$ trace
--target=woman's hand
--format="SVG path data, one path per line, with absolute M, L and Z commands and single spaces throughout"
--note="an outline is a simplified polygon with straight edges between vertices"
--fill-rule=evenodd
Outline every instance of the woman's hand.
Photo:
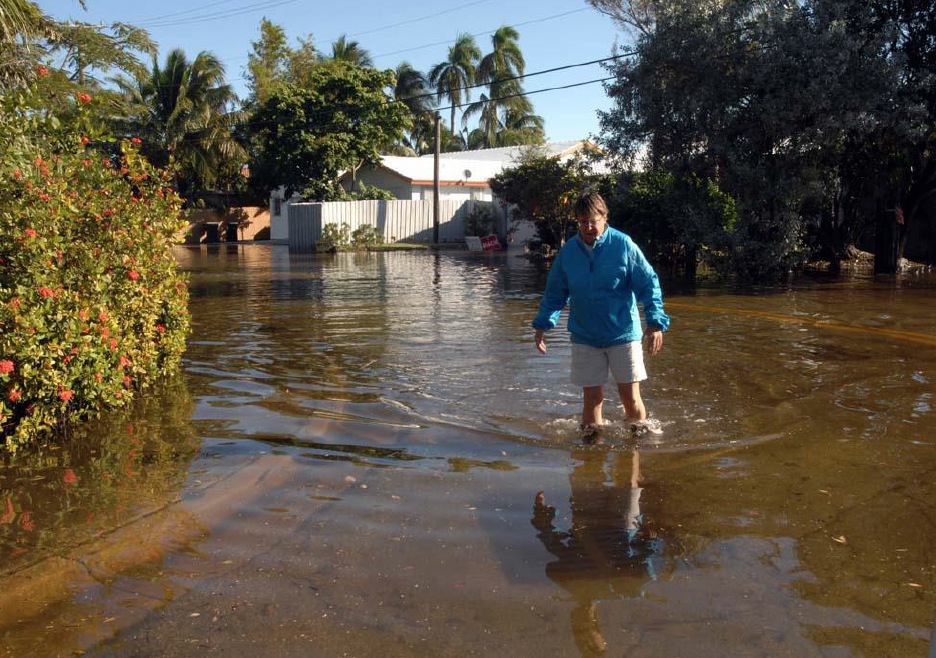
M 541 354 L 545 354 L 547 350 L 545 340 L 545 332 L 541 329 L 537 329 L 535 333 L 534 341 L 537 349 Z
M 650 355 L 654 355 L 660 352 L 663 346 L 663 333 L 660 329 L 648 327 L 644 334 L 644 338 Z

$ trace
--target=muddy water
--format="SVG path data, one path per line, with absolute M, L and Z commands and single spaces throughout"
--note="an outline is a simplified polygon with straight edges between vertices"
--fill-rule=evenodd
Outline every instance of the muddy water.
M 576 434 L 579 393 L 567 383 L 569 344 L 561 331 L 551 335 L 547 356 L 537 355 L 529 328 L 546 272 L 513 254 L 411 253 L 310 257 L 266 245 L 179 251 L 191 279 L 194 332 L 183 377 L 132 411 L 76 431 L 63 446 L 19 457 L 0 472 L 0 555 L 5 578 L 0 600 L 1 656 L 470 656 L 927 656 L 936 601 L 936 276 L 807 281 L 762 290 L 665 286 L 673 326 L 662 354 L 652 359 L 644 398 L 663 435 L 632 437 L 616 404 L 605 409 L 611 424 L 601 444 L 585 445 Z

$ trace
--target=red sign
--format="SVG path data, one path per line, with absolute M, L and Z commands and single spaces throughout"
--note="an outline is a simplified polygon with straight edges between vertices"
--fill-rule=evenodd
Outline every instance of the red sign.
M 489 235 L 487 236 L 483 236 L 480 238 L 483 250 L 486 251 L 501 250 L 501 245 L 499 239 L 497 235 Z

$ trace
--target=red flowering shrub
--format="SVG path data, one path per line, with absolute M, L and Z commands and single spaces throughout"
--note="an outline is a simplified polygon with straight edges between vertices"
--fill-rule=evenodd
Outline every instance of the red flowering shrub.
M 46 132 L 33 114 L 0 106 L 0 129 L 7 137 L 7 144 L 0 143 L 0 439 L 10 448 L 32 441 L 68 421 L 91 416 L 106 408 L 126 405 L 137 392 L 178 368 L 188 332 L 187 285 L 170 250 L 182 226 L 179 197 L 170 190 L 170 173 L 152 168 L 128 140 L 119 145 L 119 157 L 95 151 L 82 142 L 83 131 L 70 134 L 53 121 Z

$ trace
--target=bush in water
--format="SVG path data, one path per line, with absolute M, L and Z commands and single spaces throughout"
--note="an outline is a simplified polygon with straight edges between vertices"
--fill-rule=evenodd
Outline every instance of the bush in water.
M 0 128 L 10 139 L 0 150 L 0 360 L 0 435 L 9 450 L 48 434 L 63 423 L 97 414 L 103 409 L 125 405 L 139 391 L 178 367 L 189 330 L 188 287 L 170 250 L 182 227 L 181 200 L 170 187 L 171 174 L 151 167 L 138 151 L 135 139 L 107 145 L 110 153 L 95 147 L 79 129 L 63 129 L 58 122 L 24 107 L 22 99 L 5 99 Z M 79 114 L 90 98 L 85 94 L 75 98 Z M 73 118 L 72 126 L 83 125 Z

